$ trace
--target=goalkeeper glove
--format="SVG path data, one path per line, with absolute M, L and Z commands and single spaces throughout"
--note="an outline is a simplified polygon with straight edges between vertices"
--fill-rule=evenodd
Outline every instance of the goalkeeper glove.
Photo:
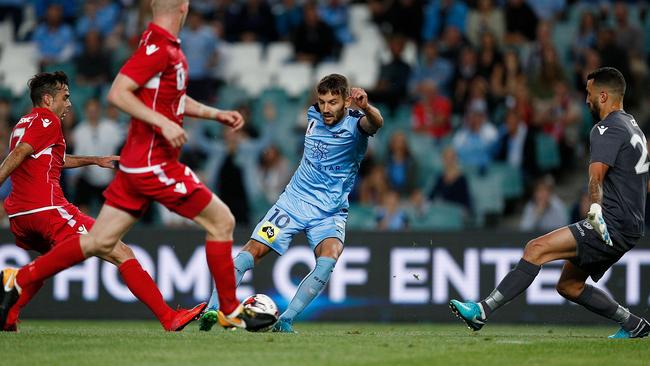
M 600 235 L 603 241 L 609 246 L 613 246 L 607 227 L 602 214 L 602 210 L 601 206 L 597 203 L 593 203 L 590 207 L 587 218 L 588 221 L 592 226 Z

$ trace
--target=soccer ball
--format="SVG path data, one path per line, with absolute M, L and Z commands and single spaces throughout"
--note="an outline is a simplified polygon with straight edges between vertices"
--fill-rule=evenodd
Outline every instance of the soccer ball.
M 264 321 L 266 325 L 257 329 L 248 329 L 249 331 L 258 332 L 264 332 L 269 330 L 279 318 L 279 311 L 277 306 L 273 300 L 269 296 L 262 294 L 256 294 L 251 296 L 250 296 L 242 302 L 243 307 L 251 310 L 256 314 L 256 318 L 263 318 L 269 321 Z

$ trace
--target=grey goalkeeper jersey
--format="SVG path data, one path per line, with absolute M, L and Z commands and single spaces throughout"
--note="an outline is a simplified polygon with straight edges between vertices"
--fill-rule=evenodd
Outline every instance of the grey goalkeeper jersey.
M 615 249 L 626 251 L 631 249 L 635 244 L 638 238 L 644 235 L 644 221 L 646 196 L 650 163 L 648 159 L 648 150 L 645 136 L 632 116 L 622 111 L 611 112 L 608 116 L 593 127 L 590 134 L 590 146 L 591 162 L 601 162 L 609 166 L 603 182 L 603 200 L 602 204 L 604 218 L 614 242 Z

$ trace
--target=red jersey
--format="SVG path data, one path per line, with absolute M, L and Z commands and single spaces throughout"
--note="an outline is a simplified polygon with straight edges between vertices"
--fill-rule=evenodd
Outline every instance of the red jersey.
M 68 204 L 60 185 L 61 170 L 64 164 L 66 144 L 64 138 L 60 119 L 52 112 L 44 108 L 33 108 L 31 112 L 19 120 L 12 132 L 10 143 L 10 150 L 14 149 L 20 142 L 28 143 L 33 148 L 34 153 L 26 158 L 11 174 L 12 191 L 3 204 L 9 217 L 13 217 L 57 208 Z
M 134 53 L 121 69 L 120 73 L 127 76 L 136 82 L 141 87 L 134 93 L 146 106 L 160 113 L 182 126 L 188 70 L 186 58 L 180 47 L 180 40 L 161 27 L 151 23 L 142 35 L 138 49 Z M 120 166 L 122 169 L 152 167 L 166 162 L 177 161 L 180 153 L 180 148 L 173 148 L 162 135 L 160 129 L 133 117 L 125 144 L 121 152 Z

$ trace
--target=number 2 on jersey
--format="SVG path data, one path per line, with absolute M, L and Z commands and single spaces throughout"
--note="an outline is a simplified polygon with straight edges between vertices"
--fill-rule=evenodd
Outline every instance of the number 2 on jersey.
M 641 144 L 641 156 L 635 166 L 635 170 L 637 174 L 642 174 L 648 172 L 650 166 L 650 162 L 648 162 L 648 153 L 647 142 L 645 136 L 640 136 L 637 134 L 633 134 L 630 140 L 630 142 L 636 150 L 637 145 Z

